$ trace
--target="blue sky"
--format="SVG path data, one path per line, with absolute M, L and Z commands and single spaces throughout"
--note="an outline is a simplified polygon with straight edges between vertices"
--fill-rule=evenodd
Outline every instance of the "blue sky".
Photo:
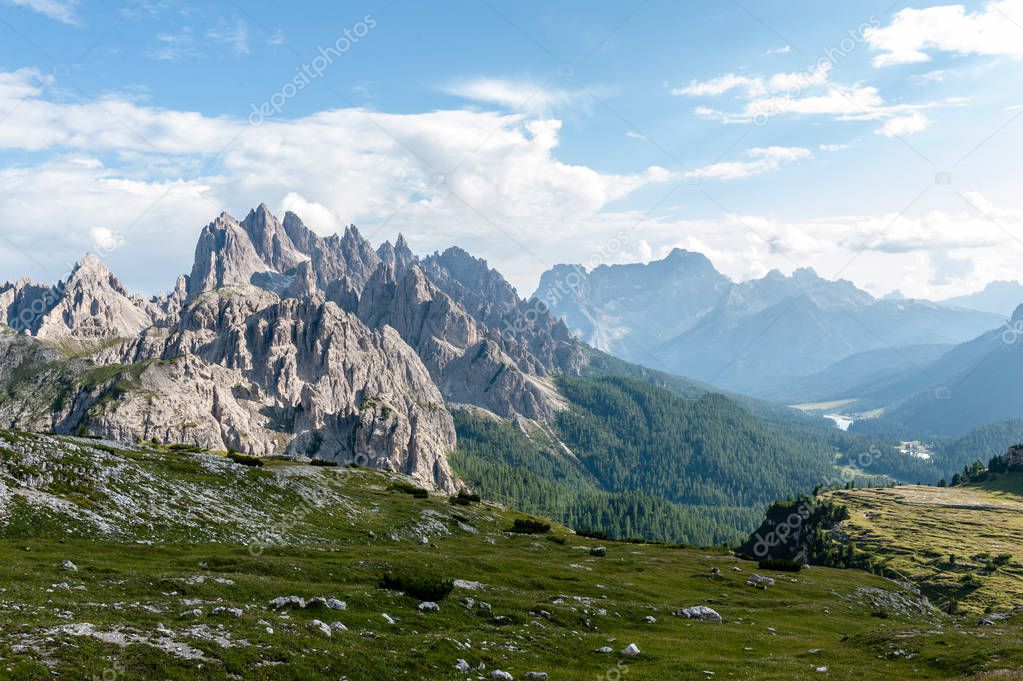
M 0 267 L 4 278 L 59 279 L 84 251 L 96 250 L 130 287 L 150 293 L 169 288 L 175 274 L 188 270 L 197 231 L 223 209 L 239 217 L 262 200 L 277 212 L 292 209 L 323 234 L 354 222 L 377 243 L 402 231 L 421 254 L 456 243 L 487 258 L 528 295 L 543 270 L 558 262 L 609 263 L 659 258 L 674 246 L 702 251 L 735 280 L 808 265 L 826 276 L 846 277 L 879 296 L 897 287 L 910 296 L 942 297 L 980 288 L 992 279 L 1015 278 L 1023 244 L 1019 159 L 1023 130 L 1023 0 L 945 4 L 934 2 L 666 2 L 382 2 L 304 3 L 300 9 L 267 2 L 0 0 Z

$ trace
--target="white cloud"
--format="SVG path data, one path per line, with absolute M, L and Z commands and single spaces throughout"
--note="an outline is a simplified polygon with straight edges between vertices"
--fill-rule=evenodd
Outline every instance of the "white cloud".
M 705 81 L 692 81 L 688 86 L 671 90 L 675 95 L 712 97 L 739 90 L 745 103 L 739 111 L 726 111 L 702 105 L 694 108 L 694 114 L 705 119 L 738 124 L 763 124 L 776 117 L 785 115 L 804 116 L 826 116 L 839 121 L 874 121 L 883 124 L 878 133 L 889 136 L 921 132 L 930 122 L 919 111 L 944 106 L 961 105 L 965 100 L 952 98 L 915 104 L 889 104 L 876 87 L 862 84 L 844 85 L 830 81 L 831 63 L 824 61 L 810 69 L 798 72 L 780 72 L 767 77 L 751 77 L 728 74 Z
M 881 52 L 873 58 L 874 66 L 881 67 L 930 61 L 929 49 L 966 55 L 1006 56 L 1014 59 L 1023 59 L 1023 41 L 1020 37 L 1020 26 L 1023 22 L 1023 0 L 992 0 L 977 11 L 970 12 L 961 4 L 936 6 L 924 9 L 903 9 L 896 14 L 888 26 L 869 31 L 865 36 L 871 47 Z
M 766 51 L 766 55 L 771 55 L 786 54 L 791 53 L 792 49 L 791 45 L 786 45 L 782 47 L 770 49 Z
M 178 61 L 186 59 L 197 59 L 203 56 L 202 52 L 197 47 L 190 28 L 186 27 L 175 33 L 161 33 L 156 36 L 156 43 L 148 50 L 147 55 L 153 58 L 163 61 Z
M 938 299 L 983 288 L 993 279 L 1018 279 L 1018 261 L 1023 255 L 1023 244 L 1006 232 L 1023 235 L 1023 211 L 997 208 L 980 196 L 970 194 L 966 198 L 989 217 L 984 217 L 964 202 L 961 210 L 930 210 L 912 217 L 893 212 L 792 221 L 746 213 L 723 215 L 717 219 L 683 220 L 648 218 L 642 224 L 643 247 L 626 250 L 619 261 L 662 259 L 674 246 L 706 254 L 719 270 L 737 281 L 758 277 L 775 268 L 789 273 L 797 267 L 813 267 L 822 277 L 843 277 L 870 291 L 888 291 L 898 288 L 911 297 Z M 1006 231 L 990 222 L 995 219 Z
M 0 226 L 23 242 L 22 247 L 41 262 L 78 258 L 95 239 L 94 228 L 129 231 L 125 249 L 150 266 L 126 265 L 125 271 L 150 290 L 170 286 L 176 273 L 187 269 L 197 230 L 222 209 L 239 214 L 262 201 L 304 215 L 311 226 L 328 234 L 348 223 L 358 223 L 367 235 L 382 227 L 381 239 L 401 230 L 424 251 L 456 244 L 511 261 L 510 276 L 545 268 L 533 255 L 553 231 L 581 232 L 612 203 L 645 186 L 678 178 L 657 165 L 629 173 L 607 173 L 556 159 L 561 123 L 552 118 L 456 109 L 415 114 L 387 114 L 352 108 L 325 111 L 291 120 L 269 121 L 255 127 L 240 119 L 161 109 L 116 96 L 94 102 L 70 102 L 49 97 L 47 81 L 34 71 L 0 74 L 0 111 L 13 110 L 0 129 L 0 150 L 23 150 L 51 160 L 6 168 L 0 178 Z M 0 263 L 8 275 L 29 274 L 52 279 L 62 273 L 44 271 L 26 259 Z M 179 231 L 165 258 L 157 257 L 169 229 Z M 151 204 L 174 211 L 146 210 Z
M 835 152 L 844 150 L 850 148 L 852 144 L 846 143 L 841 143 L 837 144 L 820 144 L 818 148 L 822 151 L 827 152 Z
M 948 72 L 943 69 L 937 69 L 921 74 L 912 76 L 910 80 L 916 84 L 923 85 L 931 83 L 939 83 L 944 81 Z
M 751 78 L 730 73 L 705 81 L 692 80 L 687 86 L 672 89 L 671 94 L 678 96 L 695 96 L 699 97 L 712 96 L 718 96 L 735 89 L 744 89 L 748 91 L 761 91 L 763 87 L 763 80 L 759 78 Z
M 625 132 L 626 137 L 634 139 L 643 140 L 647 140 L 646 136 L 634 131 L 630 129 Z
M 281 211 L 292 209 L 323 234 L 353 222 L 376 243 L 403 231 L 416 251 L 424 253 L 456 244 L 490 260 L 528 295 L 542 270 L 559 261 L 586 261 L 594 248 L 625 228 L 642 223 L 630 247 L 617 256 L 620 260 L 655 256 L 675 244 L 705 251 L 729 275 L 737 278 L 792 264 L 785 255 L 828 275 L 865 248 L 850 277 L 888 290 L 899 287 L 909 295 L 949 294 L 984 286 L 979 277 L 1009 277 L 1017 270 L 1022 246 L 964 204 L 962 213 L 934 212 L 911 219 L 879 215 L 794 222 L 754 215 L 698 220 L 673 220 L 621 208 L 619 202 L 642 188 L 683 178 L 657 166 L 610 174 L 557 158 L 561 122 L 546 116 L 452 109 L 415 114 L 389 114 L 360 109 L 338 109 L 252 127 L 242 119 L 162 109 L 113 95 L 97 103 L 68 101 L 50 93 L 50 80 L 33 70 L 0 74 L 0 112 L 16 108 L 0 128 L 0 151 L 30 151 L 0 170 L 0 233 L 16 242 L 18 249 L 0 248 L 0 266 L 6 277 L 29 275 L 50 281 L 66 275 L 67 266 L 102 238 L 124 233 L 126 243 L 109 256 L 110 266 L 130 287 L 155 292 L 170 287 L 178 273 L 188 270 L 199 229 L 223 209 L 239 216 L 262 200 Z M 813 156 L 808 148 L 775 146 L 750 148 L 737 160 L 713 164 L 693 171 L 706 180 L 736 180 L 779 170 Z M 971 196 L 969 200 L 1009 230 L 1023 235 L 1023 217 Z M 947 262 L 931 263 L 926 254 L 945 248 L 951 257 L 984 265 L 954 281 Z
M 794 97 L 804 90 L 827 82 L 832 65 L 825 61 L 811 69 L 794 72 L 778 72 L 766 78 L 759 76 L 746 76 L 729 73 L 704 81 L 692 80 L 687 86 L 671 89 L 671 94 L 678 96 L 701 97 L 716 97 L 735 90 L 744 91 L 746 97 L 750 99 L 775 94 L 785 94 Z
M 783 164 L 813 157 L 809 149 L 798 147 L 782 147 L 774 146 L 763 148 L 758 147 L 749 149 L 746 153 L 752 160 L 746 161 L 719 162 L 685 173 L 683 179 L 708 179 L 731 180 L 741 179 L 778 170 Z
M 882 125 L 876 132 L 880 135 L 887 137 L 900 137 L 915 134 L 924 130 L 928 127 L 930 122 L 928 118 L 918 111 L 913 111 L 907 115 L 888 119 Z
M 23 7 L 42 14 L 59 22 L 72 25 L 79 23 L 75 10 L 79 0 L 3 0 L 8 4 Z
M 568 91 L 549 84 L 524 80 L 511 80 L 495 78 L 479 78 L 451 84 L 443 89 L 447 93 L 464 99 L 498 106 L 510 111 L 521 111 L 528 112 L 549 111 L 554 108 L 574 105 L 587 101 L 585 93 Z

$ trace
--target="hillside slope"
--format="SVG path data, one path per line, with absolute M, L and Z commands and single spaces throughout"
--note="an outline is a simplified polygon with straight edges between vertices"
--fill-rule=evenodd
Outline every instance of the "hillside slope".
M 542 536 L 508 532 L 522 514 L 488 503 L 451 504 L 445 496 L 413 497 L 405 479 L 382 472 L 268 461 L 263 468 L 242 467 L 215 454 L 158 448 L 122 449 L 103 442 L 1 432 L 0 458 L 0 676 L 21 681 L 56 678 L 334 680 L 465 679 L 455 664 L 464 659 L 478 679 L 500 669 L 522 680 L 530 670 L 571 681 L 618 674 L 623 678 L 748 678 L 763 681 L 802 679 L 981 679 L 1023 665 L 1022 623 L 1018 616 L 981 629 L 932 611 L 902 587 L 864 573 L 819 569 L 797 575 L 765 572 L 777 581 L 765 591 L 744 584 L 755 567 L 719 551 L 603 542 L 604 549 L 557 526 Z M 422 599 L 380 586 L 386 573 L 409 586 L 412 576 L 458 580 L 435 611 L 418 607 Z M 698 605 L 714 608 L 725 620 L 719 624 L 672 616 L 674 610 Z M 274 607 L 271 600 L 295 595 L 309 607 Z M 631 643 L 641 651 L 636 657 L 619 654 Z
M 973 615 L 1013 612 L 1023 601 L 1023 473 L 1010 473 L 989 481 L 949 487 L 911 485 L 885 488 L 832 490 L 815 497 L 776 504 L 769 512 L 767 519 L 740 549 L 740 553 L 762 559 L 766 557 L 803 560 L 815 565 L 861 567 L 913 585 L 945 612 Z

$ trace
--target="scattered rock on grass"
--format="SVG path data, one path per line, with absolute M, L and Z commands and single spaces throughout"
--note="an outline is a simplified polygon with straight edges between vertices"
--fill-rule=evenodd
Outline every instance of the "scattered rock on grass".
M 720 623 L 723 621 L 721 615 L 714 610 L 706 606 L 694 606 L 692 607 L 679 609 L 673 614 L 676 616 L 700 621 Z
M 210 613 L 215 616 L 224 615 L 229 615 L 237 618 L 241 618 L 243 614 L 242 610 L 238 608 L 233 608 L 221 606 L 217 606 Z
M 270 601 L 270 607 L 273 609 L 287 609 L 285 608 L 301 609 L 305 608 L 306 604 L 305 600 L 297 596 L 293 595 L 291 596 L 284 596 L 276 598 Z
M 626 656 L 630 657 L 634 657 L 639 655 L 641 651 L 635 643 L 630 643 L 626 648 L 622 650 L 620 654 Z

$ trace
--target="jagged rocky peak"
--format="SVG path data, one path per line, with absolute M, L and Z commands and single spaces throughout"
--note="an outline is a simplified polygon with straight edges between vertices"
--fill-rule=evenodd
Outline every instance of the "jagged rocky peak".
M 134 336 L 153 323 L 149 307 L 141 298 L 131 295 L 121 282 L 109 270 L 96 255 L 88 253 L 74 268 L 66 280 L 52 286 L 41 286 L 22 280 L 0 293 L 0 309 L 9 326 L 16 330 L 43 338 L 84 340 Z
M 282 225 L 271 213 L 265 203 L 261 203 L 258 207 L 252 210 L 240 224 L 249 236 L 257 252 L 268 267 L 282 273 L 309 259 L 308 255 L 299 251 Z
M 196 247 L 193 268 L 189 277 L 188 298 L 193 299 L 201 293 L 232 285 L 252 283 L 253 275 L 266 272 L 269 268 L 257 251 L 247 231 L 231 216 L 224 212 L 202 230 Z
M 385 241 L 377 250 L 377 254 L 381 261 L 391 267 L 394 271 L 397 278 L 402 277 L 418 260 L 408 245 L 403 235 L 399 234 L 396 242 L 393 246 L 389 241 Z

